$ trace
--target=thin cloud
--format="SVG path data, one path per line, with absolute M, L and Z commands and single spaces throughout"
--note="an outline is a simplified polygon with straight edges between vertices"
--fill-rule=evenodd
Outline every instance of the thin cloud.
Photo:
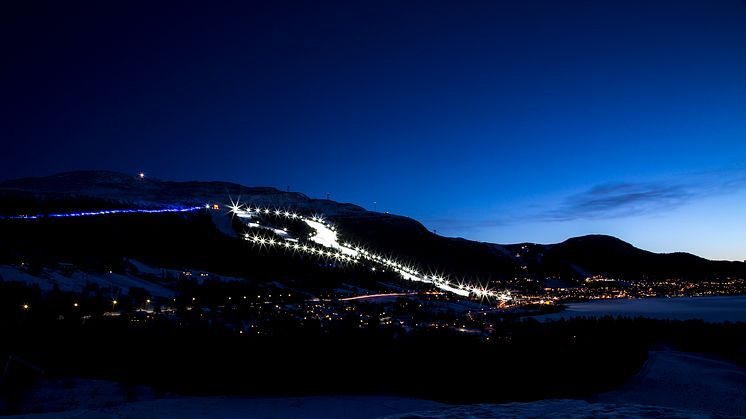
M 423 219 L 425 223 L 433 228 L 463 233 L 490 228 L 534 222 L 561 222 L 577 220 L 598 220 L 630 217 L 664 213 L 708 197 L 731 194 L 746 189 L 746 175 L 741 171 L 713 171 L 689 174 L 672 179 L 664 179 L 642 182 L 613 182 L 596 185 L 583 192 L 566 197 L 550 208 L 540 208 L 534 207 L 519 213 L 517 209 L 506 211 L 492 216 L 467 214 L 457 216 Z
M 643 215 L 673 209 L 685 204 L 698 195 L 692 188 L 686 185 L 672 185 L 652 183 L 617 183 L 596 186 L 586 192 L 568 197 L 561 203 L 559 207 L 541 214 L 538 218 L 548 221 L 565 221 L 577 219 L 604 219 Z
M 608 183 L 595 186 L 585 192 L 566 197 L 556 208 L 542 212 L 536 218 L 545 221 L 565 221 L 585 219 L 590 220 L 618 218 L 645 215 L 669 211 L 702 198 L 733 193 L 746 188 L 746 179 L 742 175 L 736 176 L 715 172 L 687 176 L 684 180 L 662 180 L 651 182 L 640 182 Z

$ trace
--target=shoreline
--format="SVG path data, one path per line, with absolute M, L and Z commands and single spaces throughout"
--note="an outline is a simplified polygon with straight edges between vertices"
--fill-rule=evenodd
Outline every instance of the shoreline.
M 733 322 L 746 322 L 746 295 L 701 296 L 603 299 L 561 304 L 566 308 L 557 312 L 530 316 L 541 321 L 552 321 L 560 318 L 620 316 L 625 317 L 644 317 L 663 320 L 701 320 L 712 323 Z

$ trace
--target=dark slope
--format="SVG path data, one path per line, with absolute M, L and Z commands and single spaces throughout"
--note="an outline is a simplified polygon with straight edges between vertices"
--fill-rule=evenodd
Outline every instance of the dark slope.
M 412 219 L 395 215 L 367 212 L 360 215 L 335 217 L 335 221 L 340 225 L 343 237 L 354 243 L 356 238 L 370 244 L 376 251 L 391 256 L 403 258 L 406 263 L 416 262 L 420 268 L 443 274 L 455 273 L 460 277 L 469 279 L 475 277 L 483 280 L 512 278 L 519 273 L 519 266 L 513 258 L 498 250 L 500 246 L 492 244 L 467 240 L 459 238 L 450 238 L 439 236 L 429 231 L 420 223 Z
M 617 238 L 603 235 L 591 235 L 569 239 L 559 244 L 546 246 L 544 253 L 545 264 L 549 266 L 576 265 L 589 272 L 621 279 L 639 279 L 645 277 L 661 279 L 673 278 L 694 279 L 709 278 L 746 277 L 746 264 L 741 262 L 712 261 L 687 253 L 658 254 L 639 249 Z

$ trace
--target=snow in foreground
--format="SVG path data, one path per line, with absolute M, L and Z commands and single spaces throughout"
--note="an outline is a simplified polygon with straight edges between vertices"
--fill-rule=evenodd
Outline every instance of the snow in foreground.
M 651 352 L 649 359 L 643 368 L 629 383 L 614 391 L 599 394 L 590 401 L 580 400 L 546 400 L 524 403 L 462 405 L 447 405 L 431 401 L 384 395 L 362 396 L 337 396 L 262 398 L 207 397 L 171 397 L 152 400 L 152 395 L 144 394 L 147 400 L 115 405 L 99 400 L 97 404 L 83 403 L 70 411 L 20 416 L 35 419 L 60 418 L 249 418 L 253 419 L 312 418 L 371 418 L 382 417 L 391 419 L 444 418 L 683 418 L 734 417 L 746 414 L 746 370 L 735 365 L 715 358 L 697 354 L 664 350 Z M 110 403 L 116 398 L 105 391 L 99 391 L 97 399 L 105 392 Z M 61 393 L 58 398 L 67 397 Z
M 737 416 L 746 415 L 746 370 L 723 360 L 716 358 L 694 353 L 663 350 L 664 351 L 650 351 L 648 359 L 642 369 L 629 383 L 614 391 L 598 394 L 594 400 L 601 402 L 650 404 L 662 406 L 704 410 L 722 415 Z
M 10 416 L 16 418 L 32 418 L 36 419 L 67 418 L 86 419 L 99 418 L 224 418 L 270 419 L 299 418 L 337 419 L 354 418 L 366 419 L 375 418 L 419 410 L 436 408 L 444 405 L 436 402 L 393 396 L 328 396 L 306 397 L 263 398 L 211 397 L 197 397 L 169 398 L 129 403 L 107 408 L 98 408 L 78 409 L 70 411 L 30 415 Z
M 388 396 L 322 396 L 316 397 L 282 398 L 237 398 L 217 397 L 164 399 L 131 403 L 109 408 L 83 409 L 64 412 L 19 416 L 13 417 L 34 419 L 69 418 L 89 419 L 94 418 L 224 418 L 279 419 L 305 418 L 332 419 L 354 418 L 358 419 L 379 418 L 393 419 L 456 418 L 663 418 L 710 418 L 710 414 L 704 411 L 632 404 L 591 403 L 581 400 L 546 400 L 524 403 L 463 405 L 449 406 L 429 401 Z
M 464 419 L 505 418 L 627 418 L 711 418 L 708 412 L 652 406 L 635 405 L 635 404 L 624 405 L 601 403 L 591 403 L 581 400 L 568 400 L 556 399 L 522 403 L 512 403 L 499 405 L 489 404 L 456 406 L 431 410 L 386 416 L 385 419 L 451 419 L 460 418 Z

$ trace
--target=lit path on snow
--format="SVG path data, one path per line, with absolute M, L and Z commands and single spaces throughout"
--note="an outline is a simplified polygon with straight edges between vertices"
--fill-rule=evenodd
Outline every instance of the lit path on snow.
M 367 250 L 364 246 L 338 242 L 337 228 L 321 216 L 307 216 L 285 209 L 254 207 L 231 201 L 230 213 L 238 217 L 249 227 L 269 230 L 278 235 L 279 239 L 266 237 L 259 234 L 244 234 L 243 238 L 256 246 L 270 248 L 283 248 L 288 251 L 313 255 L 342 263 L 359 263 L 364 260 L 372 265 L 371 270 L 391 270 L 405 280 L 430 284 L 441 290 L 464 297 L 474 297 L 482 299 L 496 299 L 504 302 L 511 299 L 509 292 L 499 293 L 484 286 L 463 281 L 454 281 L 439 274 L 425 274 L 415 267 Z M 306 223 L 315 233 L 308 239 L 321 247 L 300 243 L 297 238 L 291 237 L 286 230 L 261 225 L 258 219 L 262 216 L 273 216 L 292 221 L 300 221 Z

